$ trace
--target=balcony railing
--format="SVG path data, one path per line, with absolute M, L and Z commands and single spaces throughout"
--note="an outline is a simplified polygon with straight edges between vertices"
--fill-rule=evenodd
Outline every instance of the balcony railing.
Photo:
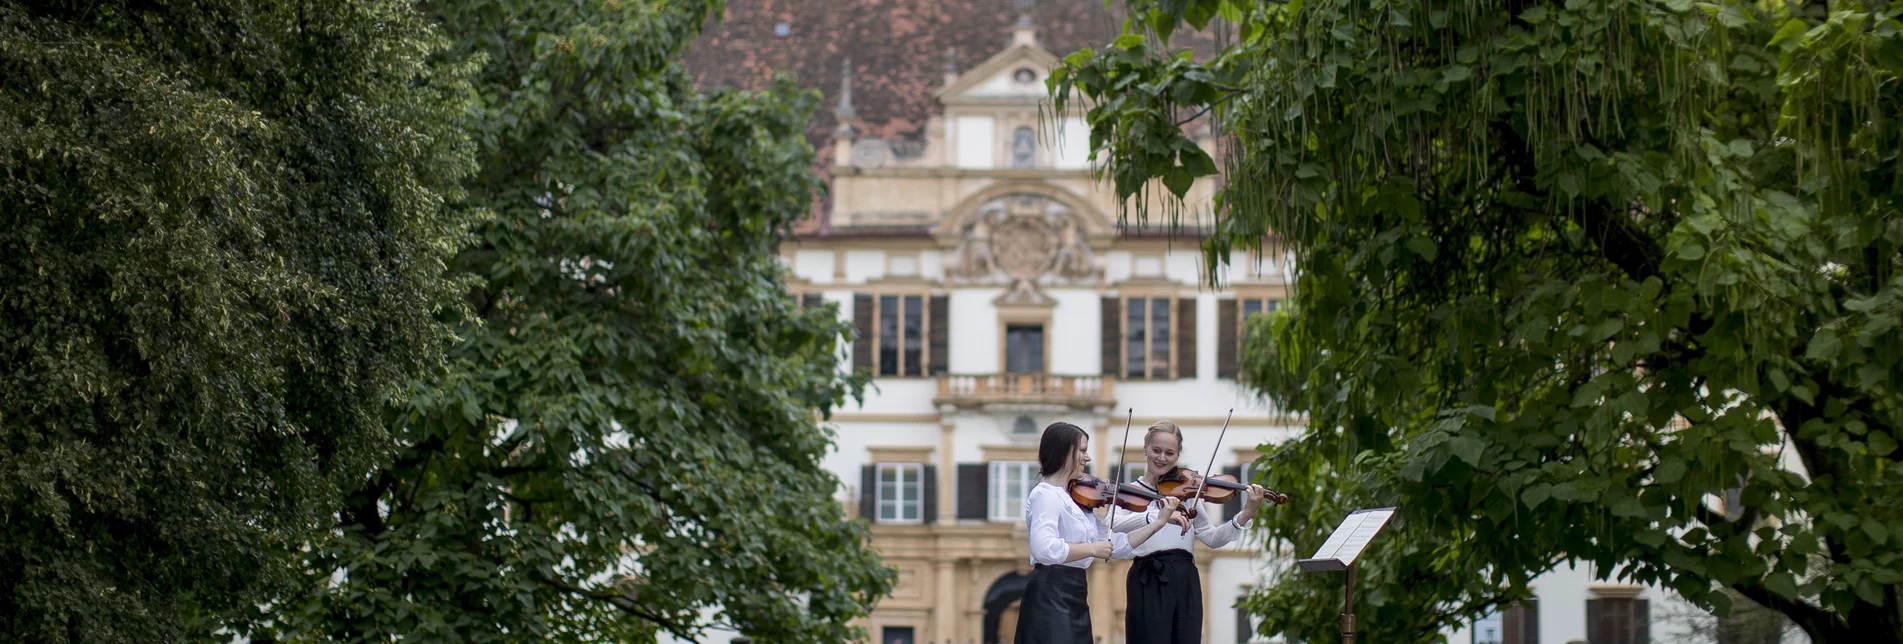
M 1033 373 L 1009 373 L 981 375 L 947 375 L 939 377 L 936 403 L 963 406 L 978 406 L 999 403 L 1060 404 L 1081 408 L 1114 404 L 1114 377 L 1093 375 L 1064 375 Z

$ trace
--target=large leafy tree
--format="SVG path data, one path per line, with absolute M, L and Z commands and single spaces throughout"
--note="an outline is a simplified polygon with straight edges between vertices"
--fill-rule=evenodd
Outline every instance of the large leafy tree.
M 465 122 L 481 149 L 469 196 L 494 215 L 452 267 L 477 278 L 446 373 L 421 384 L 390 421 L 401 448 L 351 495 L 334 540 L 313 551 L 311 594 L 277 607 L 256 632 L 294 640 L 651 641 L 661 632 L 697 638 L 711 622 L 774 642 L 838 642 L 854 636 L 853 623 L 894 579 L 834 498 L 839 483 L 819 462 L 833 442 L 817 417 L 864 384 L 843 377 L 836 358 L 843 327 L 829 310 L 805 310 L 786 295 L 776 247 L 819 189 L 802 129 L 818 97 L 784 84 L 766 93 L 700 93 L 675 60 L 719 3 L 648 0 L 594 0 L 577 2 L 455 2 L 428 7 L 458 42 L 451 55 L 478 59 L 480 104 Z
M 1252 323 L 1246 378 L 1276 403 L 1310 417 L 1309 431 L 1266 455 L 1270 482 L 1299 490 L 1300 509 L 1271 518 L 1270 533 L 1305 554 L 1350 507 L 1397 504 L 1402 514 L 1358 575 L 1362 624 L 1373 641 L 1417 641 L 1527 592 L 1528 579 L 1565 562 L 1590 563 L 1599 576 L 1661 585 L 1723 613 L 1731 590 L 1790 617 L 1817 641 L 1903 642 L 1903 470 L 1899 469 L 1903 217 L 1898 213 L 1903 2 L 1301 0 L 1289 4 L 1232 0 L 1135 0 L 1130 33 L 1103 51 L 1079 52 L 1052 81 L 1061 98 L 1090 97 L 1093 138 L 1120 190 L 1133 195 L 1156 181 L 1175 191 L 1214 167 L 1182 137 L 1183 117 L 1212 109 L 1228 145 L 1219 226 L 1206 245 L 1214 272 L 1235 248 L 1291 253 L 1299 270 L 1292 313 Z M 1275 630 L 1309 642 L 1333 639 L 1341 579 L 1290 573 L 1246 602 Z M 1221 55 L 1200 61 L 1168 51 L 1171 31 L 1208 27 L 1219 16 L 1237 38 Z
M 226 612 L 263 602 L 295 579 L 295 548 L 315 533 L 388 441 L 383 412 L 390 395 L 440 360 L 448 329 L 436 317 L 461 291 L 444 273 L 445 263 L 468 239 L 468 218 L 443 206 L 473 168 L 473 150 L 453 122 L 467 99 L 467 79 L 431 61 L 447 42 L 409 3 L 394 0 L 207 2 L 193 3 L 0 1 L 0 382 L 0 639 L 11 641 L 176 641 L 207 634 Z

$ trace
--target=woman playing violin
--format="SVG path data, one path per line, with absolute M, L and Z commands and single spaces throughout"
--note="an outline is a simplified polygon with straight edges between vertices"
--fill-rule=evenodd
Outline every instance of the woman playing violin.
M 1136 560 L 1127 578 L 1128 608 L 1126 615 L 1126 637 L 1129 644 L 1183 644 L 1200 642 L 1203 626 L 1203 601 L 1200 577 L 1191 553 L 1195 539 L 1215 549 L 1235 541 L 1256 513 L 1268 491 L 1256 484 L 1238 490 L 1246 496 L 1240 512 L 1232 519 L 1213 526 L 1208 507 L 1184 507 L 1194 514 L 1192 531 L 1173 527 L 1139 544 L 1133 541 L 1132 552 Z M 1136 485 L 1153 492 L 1171 491 L 1179 486 L 1194 492 L 1194 485 L 1181 486 L 1188 472 L 1179 471 L 1176 466 L 1182 443 L 1181 430 L 1171 421 L 1160 421 L 1146 430 L 1144 441 L 1146 472 Z M 1181 521 L 1180 515 L 1153 510 L 1147 513 L 1122 515 L 1115 520 L 1114 532 L 1132 532 Z
M 1086 570 L 1095 559 L 1131 559 L 1133 548 L 1143 544 L 1168 523 L 1161 522 L 1114 534 L 1104 522 L 1072 500 L 1071 484 L 1084 478 L 1085 467 L 1089 462 L 1087 434 L 1078 426 L 1060 421 L 1045 428 L 1037 454 L 1043 479 L 1026 497 L 1025 512 L 1033 570 L 1023 592 L 1014 643 L 1023 644 L 1093 644 L 1093 637 L 1086 595 Z M 1171 497 L 1154 504 L 1160 511 L 1174 512 L 1180 501 Z

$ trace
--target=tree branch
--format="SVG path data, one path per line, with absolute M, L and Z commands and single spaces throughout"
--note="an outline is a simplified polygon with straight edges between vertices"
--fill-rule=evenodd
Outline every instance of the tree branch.
M 1817 642 L 1857 641 L 1856 633 L 1845 624 L 1838 620 L 1835 615 L 1821 608 L 1799 601 L 1789 600 L 1770 592 L 1760 584 L 1748 585 L 1735 585 L 1730 588 L 1757 603 L 1785 615 L 1802 628 Z

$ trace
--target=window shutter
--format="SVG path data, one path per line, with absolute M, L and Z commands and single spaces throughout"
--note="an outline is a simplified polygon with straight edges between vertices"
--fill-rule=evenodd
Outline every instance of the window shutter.
M 1502 644 L 1538 644 L 1538 604 L 1536 599 L 1519 601 L 1502 613 Z
M 1650 644 L 1649 600 L 1639 599 L 1628 600 L 1631 604 L 1631 613 L 1629 626 L 1631 639 L 1635 644 Z
M 1609 629 L 1604 629 L 1604 605 L 1609 600 L 1590 598 L 1586 600 L 1586 613 L 1587 641 L 1597 644 L 1611 644 Z
M 1122 307 L 1118 297 L 1102 297 L 1101 349 L 1102 359 L 1101 374 L 1108 376 L 1118 375 L 1121 364 L 1121 352 L 1122 336 L 1121 331 Z
M 1239 493 L 1231 501 L 1223 505 L 1224 510 L 1223 517 L 1226 520 L 1234 517 L 1239 513 L 1243 503 L 1244 494 Z M 1222 468 L 1221 473 L 1236 477 L 1239 481 L 1241 477 L 1241 466 L 1226 466 Z
M 1175 359 L 1177 368 L 1176 377 L 1180 379 L 1193 379 L 1197 377 L 1197 331 L 1196 300 L 1192 298 L 1177 299 L 1177 313 L 1173 328 L 1177 342 L 1175 349 Z
M 870 294 L 854 293 L 853 319 L 857 334 L 853 342 L 853 366 L 855 370 L 872 371 L 874 366 L 874 353 L 872 340 L 874 327 L 874 313 L 873 298 Z
M 878 483 L 877 464 L 862 466 L 860 505 L 860 515 L 871 522 L 877 522 L 877 487 Z
M 823 303 L 822 295 L 818 293 L 807 293 L 801 295 L 801 306 L 807 308 L 813 308 L 821 306 Z
M 1234 378 L 1238 371 L 1239 347 L 1237 313 L 1237 300 L 1230 298 L 1218 300 L 1218 349 L 1217 353 L 1218 367 L 1218 378 Z
M 922 466 L 922 482 L 921 486 L 922 500 L 922 519 L 924 523 L 935 523 L 938 512 L 938 496 L 937 491 L 938 483 L 936 469 L 934 465 L 927 464 Z
M 928 299 L 928 348 L 929 354 L 927 376 L 936 376 L 948 373 L 949 348 L 948 343 L 948 296 L 934 295 Z
M 983 520 L 988 518 L 988 465 L 984 463 L 961 463 L 956 465 L 957 479 L 957 518 Z
M 1238 606 L 1235 610 L 1236 616 L 1236 640 L 1237 644 L 1247 644 L 1251 641 L 1253 633 L 1253 627 L 1248 610 Z

